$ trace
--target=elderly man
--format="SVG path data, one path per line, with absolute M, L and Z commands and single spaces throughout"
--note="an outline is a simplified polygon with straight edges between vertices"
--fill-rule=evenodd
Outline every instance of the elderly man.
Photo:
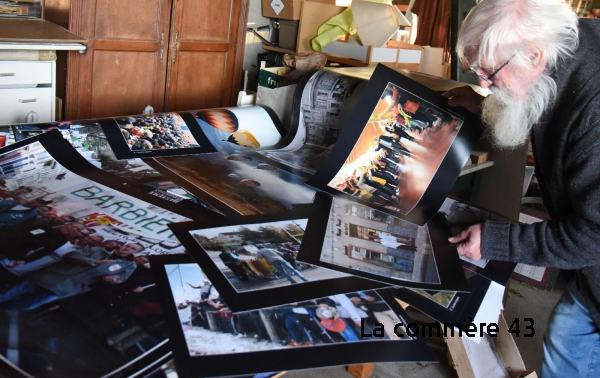
M 530 225 L 511 224 L 491 221 L 471 226 L 450 240 L 457 245 L 458 253 L 474 259 L 486 258 L 576 270 L 576 279 L 570 284 L 551 315 L 544 341 L 544 361 L 541 377 L 574 377 L 597 376 L 600 364 L 596 356 L 600 351 L 600 269 L 598 245 L 600 240 L 600 157 L 597 146 L 600 141 L 600 52 L 596 42 L 600 40 L 600 21 L 592 19 L 578 19 L 564 0 L 486 0 L 479 3 L 465 19 L 458 38 L 457 51 L 459 56 L 479 77 L 480 86 L 491 89 L 492 94 L 484 100 L 467 88 L 453 89 L 446 94 L 451 106 L 462 106 L 481 115 L 496 145 L 508 148 L 524 144 L 531 131 L 537 176 L 543 199 L 552 220 Z

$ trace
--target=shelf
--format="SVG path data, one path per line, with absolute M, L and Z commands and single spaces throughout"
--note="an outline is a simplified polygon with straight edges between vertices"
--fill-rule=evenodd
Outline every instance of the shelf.
M 274 47 L 266 45 L 263 44 L 263 49 L 269 51 L 270 51 L 287 54 L 295 55 L 296 53 L 295 51 L 287 49 L 280 48 L 278 47 Z
M 368 66 L 367 62 L 346 57 L 330 54 L 322 53 L 327 57 L 327 61 L 330 62 L 338 63 L 350 66 L 361 67 Z M 295 51 L 266 45 L 262 45 L 264 50 L 293 55 L 297 54 Z
M 484 162 L 479 164 L 469 164 L 464 167 L 463 168 L 459 176 L 463 176 L 483 169 L 487 168 L 493 165 L 494 165 L 494 161 L 488 160 Z

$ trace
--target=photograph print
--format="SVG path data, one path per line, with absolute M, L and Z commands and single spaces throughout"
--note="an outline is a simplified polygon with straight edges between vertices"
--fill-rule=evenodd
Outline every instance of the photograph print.
M 468 158 L 472 144 L 477 140 L 471 129 L 461 133 L 467 119 L 441 103 L 448 100 L 385 66 L 378 66 L 364 91 L 349 123 L 345 128 L 327 161 L 308 184 L 330 193 L 350 198 L 369 206 L 383 209 L 387 212 L 421 225 L 431 218 L 444 199 Z M 458 138 L 459 134 L 467 134 L 466 138 Z
M 139 198 L 152 197 L 128 187 L 127 183 L 87 163 L 56 130 L 0 149 L 0 292 L 0 344 L 12 346 L 10 350 L 0 348 L 0 357 L 30 375 L 49 377 L 80 376 L 110 376 L 117 373 L 128 376 L 153 361 L 159 351 L 165 352 L 167 336 L 147 255 L 153 254 L 181 254 L 185 249 L 168 228 L 167 223 L 186 221 L 185 217 Z
M 262 160 L 276 166 L 307 178 L 314 174 L 323 163 L 332 149 L 351 114 L 365 82 L 366 81 L 325 70 L 320 70 L 315 73 L 307 73 L 304 87 L 298 86 L 295 95 L 295 101 L 300 103 L 294 111 L 297 115 L 297 132 L 286 144 L 276 149 L 270 148 L 262 148 L 252 152 L 252 156 L 257 156 Z
M 276 145 L 286 133 L 278 118 L 270 109 L 259 106 L 240 107 L 207 109 L 190 112 L 196 120 L 206 137 L 217 150 L 233 153 L 239 150 L 245 150 Z
M 320 210 L 309 220 L 310 227 L 306 234 L 305 241 L 300 250 L 298 259 L 302 261 L 395 285 L 422 288 L 444 288 L 449 291 L 452 286 L 457 290 L 466 290 L 466 285 L 457 252 L 444 237 L 447 232 L 444 220 L 438 216 L 424 226 L 419 226 L 383 212 L 346 199 L 319 193 L 315 201 L 315 208 Z
M 316 292 L 325 295 L 384 287 L 385 284 L 355 277 L 350 274 L 298 261 L 297 255 L 303 241 L 309 215 L 312 209 L 298 211 L 298 219 L 292 214 L 283 214 L 276 216 L 251 216 L 217 222 L 213 221 L 200 221 L 179 223 L 171 227 L 178 240 L 183 243 L 187 251 L 201 267 L 210 280 L 234 311 L 239 311 L 282 304 L 314 297 Z
M 261 161 L 242 152 L 232 153 L 222 151 L 216 153 L 157 158 L 147 162 L 171 181 L 184 188 L 193 195 L 228 216 L 232 216 L 288 212 L 294 210 L 294 204 L 311 203 L 315 192 L 313 188 L 304 185 L 305 179 Z
M 193 376 L 216 376 L 252 373 L 366 362 L 401 361 L 427 361 L 432 359 L 430 352 L 423 345 L 420 339 L 408 337 L 403 326 L 396 328 L 398 335 L 394 331 L 397 324 L 410 322 L 396 302 L 387 291 L 380 293 L 373 290 L 339 294 L 243 312 L 232 312 L 224 300 L 200 267 L 196 263 L 183 262 L 183 256 L 154 256 L 151 260 L 163 298 L 163 305 L 169 324 L 170 338 L 176 366 L 180 375 L 187 377 L 194 371 Z M 372 337 L 377 328 L 379 337 Z
M 115 119 L 118 124 L 123 137 L 132 151 L 147 150 L 174 149 L 187 148 L 200 146 L 181 117 L 175 113 L 163 113 L 161 114 L 142 115 Z
M 297 253 L 306 228 L 307 219 L 292 219 L 286 221 L 213 228 L 189 231 L 192 235 L 203 248 L 214 263 L 227 278 L 237 292 L 243 292 L 255 290 L 262 290 L 306 282 L 347 276 L 346 274 L 296 261 Z
M 98 120 L 102 127 L 115 154 L 118 159 L 125 159 L 180 155 L 193 153 L 216 152 L 215 148 L 207 140 L 197 123 L 193 121 L 193 117 L 188 117 L 192 122 L 187 123 L 179 113 L 168 113 L 159 113 L 130 116 L 115 118 L 104 118 Z
M 403 214 L 410 212 L 420 200 L 435 174 L 462 125 L 463 121 L 389 82 L 382 95 L 369 120 L 342 168 L 328 184 L 328 186 L 364 200 Z

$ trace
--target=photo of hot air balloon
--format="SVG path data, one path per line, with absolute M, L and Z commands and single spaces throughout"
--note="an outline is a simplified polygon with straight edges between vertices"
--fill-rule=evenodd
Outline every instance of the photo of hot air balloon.
M 217 150 L 232 153 L 236 151 L 275 145 L 280 141 L 284 132 L 279 120 L 272 116 L 262 106 L 249 106 L 247 107 L 223 108 L 201 110 L 191 113 L 197 121 L 205 135 Z

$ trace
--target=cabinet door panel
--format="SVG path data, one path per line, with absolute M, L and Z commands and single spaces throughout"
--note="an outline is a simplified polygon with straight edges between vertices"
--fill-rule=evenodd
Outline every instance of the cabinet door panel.
M 144 0 L 143 6 L 140 6 L 140 2 L 136 0 L 96 0 L 96 7 L 95 30 L 94 35 L 95 39 L 129 40 L 152 41 L 159 39 L 159 29 L 157 25 L 161 17 L 166 17 L 168 20 L 169 14 L 165 15 L 160 14 L 161 9 L 159 0 Z
M 177 63 L 178 65 L 177 76 L 171 77 L 169 85 L 172 90 L 172 94 L 169 101 L 169 107 L 175 110 L 188 110 L 213 108 L 222 106 L 226 81 L 226 68 L 227 54 L 222 52 L 196 52 L 184 51 L 179 54 Z
M 88 49 L 87 54 L 69 53 L 68 57 L 65 111 L 66 119 L 79 119 L 103 117 L 140 113 L 146 105 L 152 105 L 157 112 L 164 111 L 164 101 L 168 46 L 172 0 L 150 0 L 142 2 L 131 0 L 73 0 L 70 15 L 70 30 L 88 39 Z
M 168 85 L 166 99 L 166 110 L 171 111 L 198 109 L 234 105 L 240 89 L 248 6 L 248 0 L 175 0 L 169 54 Z
M 193 40 L 202 41 L 229 42 L 230 36 L 230 29 L 233 0 L 222 0 L 218 1 L 210 0 L 203 0 L 193 2 L 187 1 L 182 4 L 183 10 L 180 31 L 182 37 L 181 41 Z
M 103 51 L 96 51 L 94 56 L 92 80 L 94 84 L 91 90 L 91 114 L 109 114 L 113 116 L 127 115 L 141 113 L 145 106 L 152 103 L 156 85 L 164 85 L 147 79 L 156 77 L 156 54 L 149 52 Z

